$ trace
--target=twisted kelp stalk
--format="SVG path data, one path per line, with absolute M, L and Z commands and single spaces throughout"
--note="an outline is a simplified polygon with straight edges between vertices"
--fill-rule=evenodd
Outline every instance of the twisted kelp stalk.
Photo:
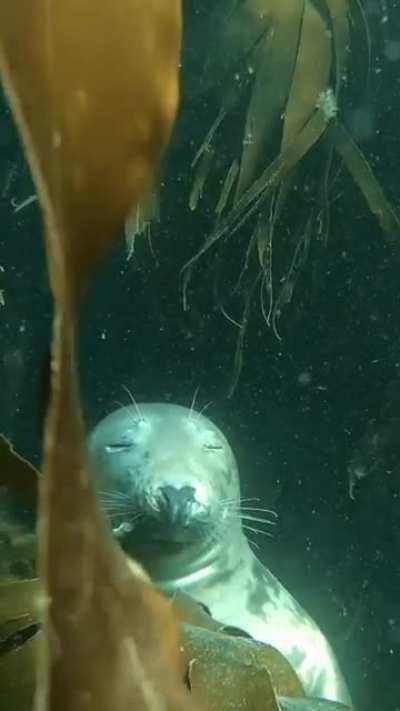
M 52 393 L 45 431 L 43 476 L 39 496 L 39 566 L 44 593 L 42 642 L 37 677 L 36 710 L 81 711 L 130 711 L 136 709 L 182 708 L 185 699 L 180 673 L 177 627 L 167 603 L 151 589 L 143 572 L 128 561 L 114 543 L 98 508 L 88 477 L 76 366 L 76 329 L 80 298 L 131 207 L 147 187 L 154 166 L 169 135 L 177 104 L 177 68 L 180 39 L 180 2 L 152 0 L 37 0 L 3 0 L 0 6 L 0 65 L 3 80 L 24 144 L 43 209 L 49 272 L 55 305 L 52 363 Z
M 299 274 L 306 263 L 312 240 L 323 242 L 329 231 L 329 201 L 330 177 L 335 159 L 344 163 L 388 238 L 398 238 L 400 231 L 399 217 L 385 196 L 365 158 L 341 122 L 344 99 L 353 85 L 362 83 L 354 59 L 364 51 L 367 56 L 367 84 L 369 79 L 370 36 L 361 0 L 219 0 L 212 14 L 207 39 L 209 50 L 205 67 L 207 91 L 217 89 L 223 98 L 215 119 L 193 161 L 194 179 L 189 206 L 195 210 L 208 182 L 222 175 L 220 194 L 215 196 L 215 226 L 201 247 L 184 267 L 183 302 L 187 309 L 187 290 L 194 265 L 211 248 L 215 249 L 214 264 L 220 247 L 223 264 L 228 242 L 252 218 L 252 227 L 235 291 L 241 293 L 243 302 L 231 392 L 235 389 L 242 363 L 243 341 L 253 297 L 258 293 L 264 318 L 279 339 L 278 322 L 283 309 L 291 301 Z M 297 207 L 304 177 L 301 171 L 305 159 L 318 146 L 320 161 L 313 166 L 314 199 L 306 205 L 307 219 L 293 235 L 291 221 L 282 219 L 292 197 Z M 290 260 L 280 274 L 273 264 L 273 245 L 284 245 L 284 256 Z M 235 147 L 226 141 L 232 133 L 238 135 Z M 231 121 L 231 132 L 227 131 L 227 121 Z M 278 224 L 281 219 L 282 225 L 278 236 Z M 244 107 L 243 126 L 240 118 Z M 302 219 L 298 215 L 296 227 Z

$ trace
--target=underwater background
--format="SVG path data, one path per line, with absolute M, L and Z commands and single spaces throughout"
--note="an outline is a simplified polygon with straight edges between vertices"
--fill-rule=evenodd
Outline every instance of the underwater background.
M 256 496 L 280 515 L 275 538 L 258 540 L 259 556 L 313 616 L 332 643 L 348 681 L 355 705 L 364 711 L 400 709 L 400 291 L 400 244 L 389 245 L 353 182 L 345 174 L 338 176 L 332 208 L 329 238 L 321 254 L 304 268 L 291 303 L 280 319 L 280 340 L 268 329 L 259 308 L 253 307 L 244 342 L 242 371 L 233 395 L 227 398 L 238 332 L 217 306 L 207 261 L 199 263 L 190 288 L 187 311 L 182 308 L 182 267 L 200 247 L 213 219 L 206 197 L 197 212 L 189 210 L 190 162 L 215 114 L 215 106 L 199 97 L 196 67 L 207 47 L 207 37 L 188 35 L 183 54 L 181 113 L 162 175 L 161 216 L 148 238 L 137 237 L 134 254 L 129 260 L 123 235 L 87 298 L 81 329 L 81 376 L 88 428 L 121 403 L 127 403 L 126 386 L 138 401 L 175 402 L 189 406 L 198 388 L 197 409 L 211 402 L 206 413 L 226 434 L 239 461 L 243 496 Z M 35 200 L 20 205 L 35 193 L 8 107 L 1 96 L 0 117 L 0 429 L 33 463 L 40 465 L 40 437 L 45 403 L 51 311 L 39 210 Z M 400 8 L 395 2 L 364 4 L 375 41 L 373 57 L 374 90 L 364 108 L 362 149 L 385 191 L 395 204 L 399 202 Z M 225 267 L 244 258 L 240 238 L 230 240 Z M 186 3 L 187 26 L 197 13 L 206 17 L 211 3 Z M 296 203 L 290 217 L 296 223 Z

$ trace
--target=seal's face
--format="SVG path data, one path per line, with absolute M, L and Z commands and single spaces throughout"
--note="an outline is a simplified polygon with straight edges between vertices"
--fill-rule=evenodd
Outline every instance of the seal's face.
M 116 535 L 120 537 L 123 545 L 131 549 L 146 546 L 154 548 L 161 547 L 164 554 L 175 553 L 181 547 L 208 547 L 219 540 L 227 524 L 229 504 L 239 500 L 239 486 L 237 468 L 231 448 L 221 431 L 206 417 L 181 406 L 164 404 L 141 404 L 137 409 L 133 406 L 119 409 L 100 422 L 91 434 L 89 446 L 95 484 Z

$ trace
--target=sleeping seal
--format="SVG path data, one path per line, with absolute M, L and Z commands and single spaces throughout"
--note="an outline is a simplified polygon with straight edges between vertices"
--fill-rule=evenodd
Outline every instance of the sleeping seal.
M 250 513 L 246 516 L 241 505 L 238 471 L 232 449 L 221 431 L 205 416 L 178 405 L 147 403 L 118 409 L 101 421 L 89 436 L 89 451 L 95 486 L 115 533 L 126 552 L 139 560 L 155 582 L 167 595 L 181 589 L 208 607 L 213 617 L 224 624 L 241 628 L 257 640 L 271 644 L 284 654 L 298 674 L 308 695 L 350 704 L 349 693 L 331 648 L 316 624 L 274 576 L 254 555 L 242 528 L 242 518 L 249 523 Z

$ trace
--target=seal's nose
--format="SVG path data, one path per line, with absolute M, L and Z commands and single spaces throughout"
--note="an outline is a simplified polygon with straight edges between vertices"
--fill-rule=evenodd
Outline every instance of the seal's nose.
M 159 488 L 159 499 L 161 511 L 168 516 L 172 524 L 182 523 L 186 522 L 190 513 L 191 506 L 195 499 L 195 489 L 190 486 L 184 486 L 180 488 L 170 485 L 166 485 Z

